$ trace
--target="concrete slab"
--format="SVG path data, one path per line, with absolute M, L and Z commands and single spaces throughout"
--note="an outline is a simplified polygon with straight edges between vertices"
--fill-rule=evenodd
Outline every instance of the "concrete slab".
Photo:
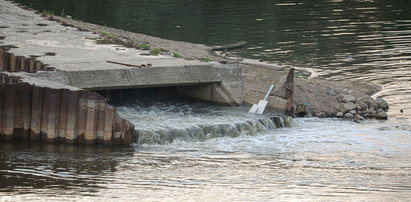
M 216 63 L 212 62 L 203 62 L 161 55 L 157 56 L 148 56 L 149 51 L 134 49 L 111 44 L 97 44 L 96 40 L 101 36 L 90 32 L 80 31 L 76 28 L 66 27 L 54 21 L 50 21 L 31 11 L 24 10 L 9 2 L 0 1 L 0 35 L 3 39 L 1 46 L 14 46 L 19 48 L 11 48 L 8 52 L 12 53 L 17 56 L 34 57 L 39 61 L 54 68 L 58 71 L 67 72 L 67 78 L 59 77 L 53 81 L 81 88 L 93 89 L 118 88 L 126 88 L 145 85 L 150 86 L 185 84 L 220 82 L 220 78 L 213 68 Z M 146 66 L 139 68 L 107 62 L 123 63 L 138 66 Z M 34 78 L 33 83 L 41 80 Z

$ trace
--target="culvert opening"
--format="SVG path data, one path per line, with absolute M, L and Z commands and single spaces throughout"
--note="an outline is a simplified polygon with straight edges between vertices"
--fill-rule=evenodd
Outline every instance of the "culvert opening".
M 229 137 L 234 138 L 245 135 L 251 136 L 261 134 L 284 126 L 283 118 L 281 114 L 273 114 L 258 115 L 248 113 L 249 107 L 243 106 L 236 107 L 224 106 L 213 103 L 196 100 L 189 96 L 183 96 L 187 93 L 187 89 L 196 90 L 199 86 L 189 87 L 185 86 L 183 87 L 167 87 L 103 91 L 99 91 L 100 94 L 108 99 L 110 104 L 115 106 L 118 113 L 124 118 L 128 120 L 135 125 L 136 131 L 139 137 L 137 143 L 142 144 L 167 144 L 177 141 L 205 141 L 212 138 L 216 138 Z M 185 93 L 181 94 L 181 88 L 183 88 Z

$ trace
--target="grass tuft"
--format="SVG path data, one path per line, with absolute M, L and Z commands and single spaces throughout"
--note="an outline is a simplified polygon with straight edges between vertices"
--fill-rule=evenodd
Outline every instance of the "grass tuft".
M 211 59 L 204 57 L 203 58 L 199 58 L 200 61 L 205 62 L 210 62 L 211 60 Z
M 159 48 L 152 48 L 150 51 L 151 54 L 156 55 L 160 54 L 162 50 Z

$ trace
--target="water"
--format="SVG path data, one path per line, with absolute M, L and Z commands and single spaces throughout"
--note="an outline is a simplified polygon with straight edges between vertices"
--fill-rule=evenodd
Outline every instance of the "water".
M 147 104 L 134 103 L 116 107 L 121 116 L 132 122 L 137 129 L 139 136 L 138 144 L 168 144 L 176 140 L 191 141 L 202 141 L 218 137 L 238 137 L 242 135 L 249 135 L 253 136 L 267 132 L 276 128 L 285 127 L 285 123 L 281 114 L 269 113 L 264 114 L 264 116 L 247 113 L 250 108 L 244 107 L 233 107 L 211 106 L 206 104 L 199 103 L 179 102 L 173 101 L 167 102 Z
M 382 84 L 383 90 L 378 94 L 390 103 L 390 119 L 386 121 L 369 120 L 359 124 L 335 119 L 296 119 L 296 126 L 292 128 L 273 128 L 261 131 L 256 134 L 218 135 L 211 138 L 177 138 L 172 141 L 136 145 L 125 148 L 74 146 L 26 143 L 0 143 L 0 199 L 21 200 L 156 200 L 188 201 L 197 200 L 236 200 L 249 201 L 286 200 L 318 200 L 407 201 L 411 196 L 411 89 L 411 1 L 361 0 L 353 1 L 331 0 L 325 1 L 233 0 L 217 1 L 195 0 L 102 0 L 98 1 L 72 0 L 47 1 L 41 0 L 18 0 L 40 10 L 47 9 L 59 14 L 63 7 L 65 13 L 78 19 L 170 39 L 215 45 L 230 43 L 244 40 L 248 42 L 247 48 L 234 53 L 242 56 L 314 70 L 318 76 L 326 79 L 362 81 Z M 158 104 L 145 107 L 137 105 L 123 107 L 121 113 L 131 117 L 133 122 L 150 131 L 168 128 L 186 128 L 192 125 L 211 124 L 228 124 L 258 121 L 259 117 L 248 117 L 241 108 L 229 109 L 214 107 L 180 104 L 168 105 Z

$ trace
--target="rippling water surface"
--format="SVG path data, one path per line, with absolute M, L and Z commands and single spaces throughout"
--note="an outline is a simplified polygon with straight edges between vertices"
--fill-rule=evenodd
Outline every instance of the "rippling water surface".
M 248 40 L 247 48 L 234 53 L 242 56 L 309 69 L 326 79 L 372 82 L 382 85 L 383 89 L 378 95 L 390 102 L 390 119 L 386 121 L 368 121 L 356 123 L 334 119 L 296 119 L 296 126 L 292 128 L 274 128 L 253 134 L 240 134 L 234 137 L 223 136 L 198 140 L 177 139 L 168 144 L 141 144 L 125 148 L 76 146 L 24 143 L 0 143 L 0 198 L 8 200 L 75 200 L 80 199 L 101 200 L 170 200 L 177 201 L 206 200 L 241 200 L 245 201 L 286 200 L 322 200 L 407 201 L 411 196 L 411 1 L 401 0 L 329 0 L 297 1 L 263 0 L 259 1 L 241 0 L 207 1 L 203 0 L 102 0 L 98 1 L 72 0 L 47 1 L 43 0 L 18 0 L 40 10 L 47 9 L 59 13 L 64 8 L 65 13 L 78 19 L 170 39 L 216 45 Z M 217 124 L 257 120 L 244 114 L 246 109 L 226 109 L 195 105 L 176 105 L 162 106 L 123 106 L 122 113 L 130 117 L 132 121 L 151 130 L 166 127 L 184 127 L 201 124 Z

